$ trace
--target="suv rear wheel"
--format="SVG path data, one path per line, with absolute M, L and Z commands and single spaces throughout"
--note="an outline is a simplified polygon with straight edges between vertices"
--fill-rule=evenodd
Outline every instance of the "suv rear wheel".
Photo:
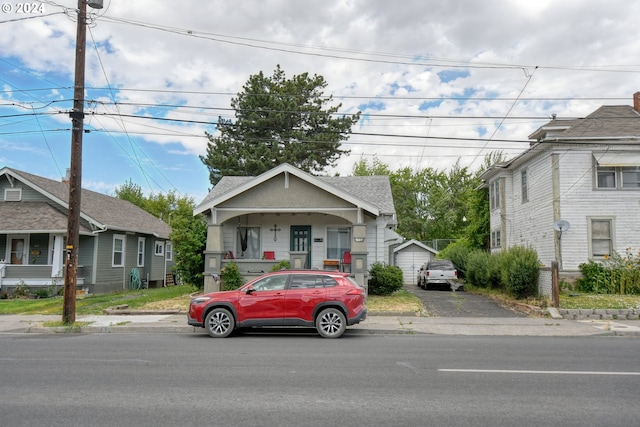
M 343 334 L 346 329 L 346 317 L 339 309 L 333 308 L 326 308 L 320 312 L 316 319 L 316 327 L 318 334 L 324 338 L 338 338 Z
M 230 311 L 224 308 L 215 308 L 206 315 L 204 325 L 206 330 L 211 337 L 218 338 L 223 338 L 229 336 L 235 327 L 235 320 Z

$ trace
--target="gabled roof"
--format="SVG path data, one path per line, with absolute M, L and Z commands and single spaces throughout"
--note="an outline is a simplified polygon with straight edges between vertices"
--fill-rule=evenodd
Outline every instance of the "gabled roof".
M 557 141 L 603 139 L 640 139 L 640 113 L 630 106 L 622 105 L 620 106 L 602 106 L 585 118 L 568 120 L 554 119 L 531 134 L 528 138 L 540 141 L 550 140 Z
M 280 174 L 289 173 L 309 183 L 368 211 L 377 216 L 383 214 L 396 215 L 388 176 L 359 176 L 339 177 L 314 176 L 286 163 L 278 166 L 256 177 L 224 176 L 199 205 L 194 210 L 194 214 L 201 213 L 254 187 Z
M 414 239 L 411 239 L 398 246 L 394 248 L 393 252 L 397 252 L 402 250 L 410 246 L 414 245 L 434 254 L 436 254 L 439 252 L 437 250 L 421 242 Z
M 602 106 L 583 119 L 572 119 L 568 120 L 554 119 L 531 134 L 528 138 L 538 140 L 529 149 L 505 162 L 493 165 L 480 176 L 484 183 L 480 188 L 486 187 L 487 180 L 491 179 L 504 170 L 517 166 L 556 144 L 594 143 L 603 144 L 622 144 L 629 143 L 636 147 L 640 139 L 640 113 L 630 106 Z
M 170 233 L 171 229 L 166 223 L 140 208 L 127 201 L 88 190 L 82 188 L 81 199 L 81 211 L 80 216 L 98 230 L 130 231 L 145 234 L 154 235 L 161 238 L 168 238 Z M 17 225 L 23 230 L 30 220 L 33 226 L 42 226 L 47 214 L 53 222 L 59 222 L 59 215 L 55 215 L 56 212 L 65 216 L 68 205 L 69 187 L 66 183 L 49 179 L 21 171 L 5 167 L 0 170 L 0 176 L 8 176 L 21 182 L 44 196 L 51 201 L 46 208 L 47 203 L 12 202 L 0 203 L 3 210 L 12 209 L 24 209 L 26 205 L 30 205 L 35 210 L 24 212 L 31 218 L 22 220 L 21 224 L 17 224 L 18 218 L 14 215 L 10 215 L 2 220 L 1 230 L 14 229 Z M 58 229 L 60 224 L 47 223 L 47 230 Z

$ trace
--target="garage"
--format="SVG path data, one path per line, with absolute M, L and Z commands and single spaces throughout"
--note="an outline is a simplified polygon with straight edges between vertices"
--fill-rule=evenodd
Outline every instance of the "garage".
M 416 240 L 410 240 L 394 248 L 394 265 L 398 266 L 403 271 L 403 285 L 417 285 L 417 272 L 422 265 L 434 258 L 437 253 L 436 250 Z

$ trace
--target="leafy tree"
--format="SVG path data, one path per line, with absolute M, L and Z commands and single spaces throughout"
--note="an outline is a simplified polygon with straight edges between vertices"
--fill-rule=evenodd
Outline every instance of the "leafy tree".
M 116 187 L 115 192 L 115 197 L 124 200 L 126 200 L 139 207 L 146 210 L 146 200 L 140 186 L 136 184 L 130 179 L 120 187 Z
M 322 76 L 305 73 L 287 79 L 279 64 L 270 78 L 261 72 L 250 77 L 243 87 L 243 91 L 231 100 L 231 106 L 235 111 L 235 119 L 219 117 L 217 129 L 221 132 L 219 137 L 206 133 L 208 139 L 207 154 L 199 157 L 208 169 L 210 181 L 214 187 L 224 175 L 256 176 L 282 163 L 289 163 L 309 173 L 320 172 L 325 168 L 334 165 L 341 156 L 350 152 L 341 148 L 341 141 L 348 139 L 352 126 L 360 119 L 360 112 L 349 116 L 335 116 L 341 104 L 331 107 L 326 104 L 332 101 L 332 96 L 325 97 L 322 91 L 328 85 Z
M 388 176 L 392 174 L 391 170 L 390 170 L 388 165 L 382 162 L 375 156 L 370 166 L 369 163 L 363 156 L 361 158 L 354 166 L 353 172 L 354 176 Z
M 203 282 L 204 258 L 203 253 L 206 243 L 206 220 L 201 216 L 193 216 L 193 210 L 196 202 L 191 198 L 178 196 L 174 190 L 166 194 L 155 194 L 145 197 L 140 186 L 130 180 L 115 190 L 116 197 L 130 202 L 168 223 L 172 230 L 169 237 L 173 244 L 175 265 L 174 271 L 180 274 L 184 282 L 201 287 Z

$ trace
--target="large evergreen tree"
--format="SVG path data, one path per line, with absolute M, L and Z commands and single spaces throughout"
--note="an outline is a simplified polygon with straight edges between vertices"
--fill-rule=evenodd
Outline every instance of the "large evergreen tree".
M 206 134 L 209 139 L 206 156 L 199 156 L 208 169 L 211 183 L 214 187 L 223 175 L 256 176 L 282 163 L 288 163 L 310 173 L 317 173 L 335 164 L 338 159 L 350 151 L 341 149 L 341 142 L 348 139 L 352 126 L 360 119 L 360 113 L 338 116 L 337 112 L 341 105 L 329 106 L 333 98 L 322 94 L 327 85 L 323 77 L 316 75 L 312 77 L 305 73 L 287 79 L 279 64 L 270 78 L 261 73 L 251 76 L 237 97 L 232 99 L 231 106 L 235 111 L 235 119 L 219 117 L 218 128 L 220 135 L 215 137 L 211 134 Z

